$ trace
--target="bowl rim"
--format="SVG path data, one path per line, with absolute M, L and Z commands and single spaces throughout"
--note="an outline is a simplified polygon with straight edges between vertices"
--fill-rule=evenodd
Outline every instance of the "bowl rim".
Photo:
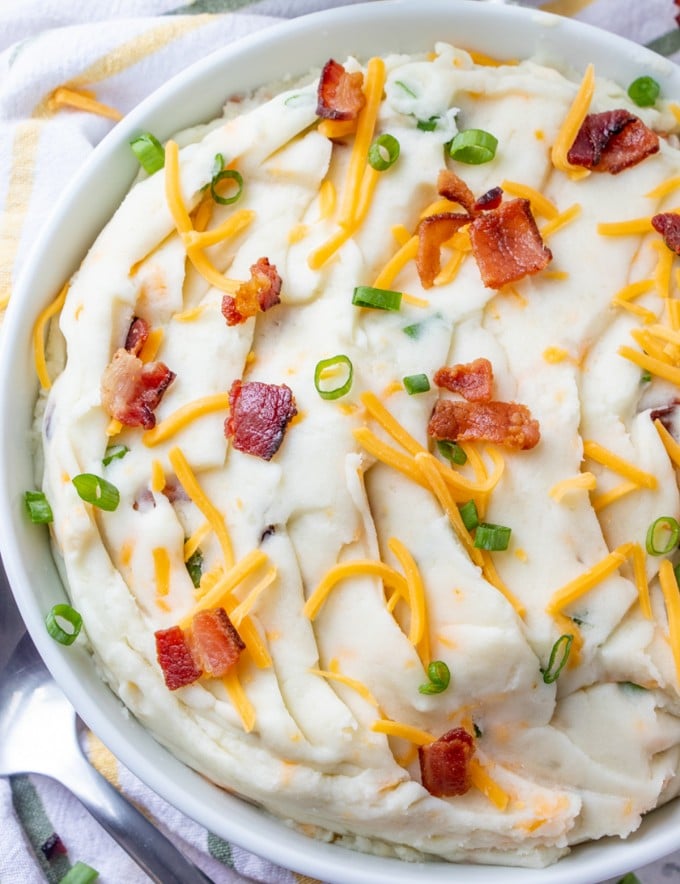
M 16 379 L 20 370 L 32 370 L 30 336 L 35 316 L 55 294 L 54 278 L 68 279 L 112 209 L 95 213 L 90 232 L 75 243 L 65 242 L 68 219 L 83 206 L 83 194 L 96 183 L 103 195 L 103 207 L 118 204 L 122 179 L 132 180 L 137 165 L 126 144 L 136 134 L 149 128 L 164 139 L 187 124 L 164 126 L 159 121 L 174 118 L 172 108 L 200 84 L 207 84 L 226 69 L 232 72 L 260 61 L 261 83 L 274 79 L 266 74 L 278 52 L 300 50 L 295 73 L 302 73 L 329 56 L 327 50 L 316 47 L 330 39 L 339 56 L 342 46 L 368 46 L 367 34 L 380 25 L 384 47 L 395 33 L 405 37 L 407 26 L 421 33 L 430 19 L 444 17 L 464 33 L 476 29 L 479 46 L 487 47 L 491 37 L 478 23 L 493 21 L 511 58 L 517 47 L 533 43 L 540 56 L 556 52 L 559 59 L 583 68 L 592 55 L 615 80 L 617 71 L 636 69 L 652 74 L 680 97 L 680 68 L 652 51 L 596 27 L 529 8 L 459 0 L 453 6 L 445 0 L 375 0 L 367 3 L 333 8 L 269 26 L 225 46 L 183 70 L 137 105 L 98 145 L 63 192 L 23 264 L 5 317 L 0 363 L 0 477 L 5 493 L 0 496 L 0 549 L 8 579 L 26 626 L 52 673 L 87 724 L 105 738 L 114 755 L 153 790 L 197 822 L 238 845 L 277 864 L 339 884 L 396 884 L 400 882 L 465 880 L 477 884 L 520 881 L 530 884 L 586 884 L 645 865 L 679 847 L 680 802 L 675 801 L 645 817 L 639 831 L 624 841 L 605 839 L 577 847 L 557 864 L 542 870 L 448 862 L 413 863 L 354 852 L 345 847 L 310 839 L 260 809 L 210 783 L 160 746 L 140 724 L 123 714 L 121 704 L 93 671 L 84 650 L 65 649 L 49 639 L 42 620 L 47 597 L 65 598 L 54 564 L 48 566 L 49 544 L 44 538 L 35 560 L 36 540 L 21 513 L 23 489 L 32 471 L 31 463 L 17 462 L 17 451 L 25 450 L 32 406 L 17 402 Z M 101 182 L 101 168 L 107 163 L 117 163 L 122 171 L 109 182 Z M 197 101 L 183 118 L 206 119 Z M 248 91 L 258 85 L 258 76 L 248 73 Z M 663 825 L 650 833 L 652 816 Z M 50 268 L 43 268 L 47 257 L 53 258 Z M 151 756 L 161 760 L 149 769 Z M 48 587 L 37 580 L 46 576 Z

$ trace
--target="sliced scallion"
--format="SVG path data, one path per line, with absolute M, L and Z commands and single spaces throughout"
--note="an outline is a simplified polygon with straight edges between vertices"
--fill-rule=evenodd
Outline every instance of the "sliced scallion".
M 395 291 L 367 286 L 356 286 L 353 293 L 352 302 L 355 306 L 392 311 L 396 311 L 400 309 L 402 297 L 402 293 Z
M 512 529 L 508 527 L 492 523 L 481 522 L 476 529 L 474 541 L 474 547 L 480 549 L 490 551 L 503 551 L 507 549 L 509 544 Z
M 459 511 L 465 528 L 469 531 L 475 530 L 479 525 L 479 516 L 476 505 L 475 500 L 470 500 L 459 506 Z
M 413 98 L 417 98 L 417 94 L 406 84 L 402 81 L 398 80 L 400 81 L 395 81 L 394 85 L 399 87 L 408 95 Z
M 106 511 L 114 511 L 119 504 L 120 496 L 118 489 L 111 483 L 101 477 L 91 473 L 84 473 L 73 477 L 72 482 L 82 500 Z
M 436 444 L 437 448 L 441 455 L 451 462 L 459 466 L 464 465 L 467 461 L 467 456 L 463 448 L 455 442 L 447 440 L 437 440 Z
M 490 133 L 480 129 L 468 129 L 460 132 L 451 140 L 449 147 L 449 154 L 451 158 L 457 161 L 473 165 L 481 164 L 491 161 L 495 156 L 498 144 L 497 138 Z
M 79 861 L 75 863 L 64 877 L 60 879 L 59 884 L 90 884 L 99 877 L 99 873 L 93 868 L 85 863 Z
M 656 80 L 649 76 L 641 76 L 633 81 L 630 85 L 627 91 L 629 97 L 638 107 L 650 107 L 654 105 L 660 94 L 660 85 Z
M 203 571 L 203 555 L 200 549 L 196 549 L 194 552 L 185 563 L 185 565 L 193 584 L 195 588 L 199 588 Z
M 434 131 L 440 118 L 437 114 L 436 116 L 432 116 L 427 120 L 417 120 L 417 128 L 422 131 Z
M 650 383 L 652 380 L 652 376 L 650 372 L 648 371 L 643 371 L 640 378 L 640 383 Z
M 121 444 L 115 444 L 106 448 L 105 455 L 102 461 L 103 466 L 108 466 L 114 459 L 121 459 L 129 452 L 129 448 L 125 445 Z
M 641 884 L 640 879 L 633 873 L 626 873 L 616 884 Z
M 441 693 L 449 686 L 451 677 L 449 668 L 445 662 L 438 660 L 429 662 L 427 669 L 428 682 L 419 686 L 419 693 L 428 695 Z
M 44 493 L 39 491 L 26 491 L 24 495 L 25 504 L 32 522 L 36 524 L 47 524 L 53 522 L 53 514 L 49 503 Z
M 319 361 L 316 366 L 314 373 L 314 382 L 315 388 L 322 399 L 329 400 L 335 400 L 347 394 L 351 388 L 353 380 L 353 366 L 351 361 L 345 354 L 341 354 Z M 324 374 L 339 367 L 342 369 L 345 377 L 344 381 L 339 385 L 329 389 L 324 386 Z
M 646 537 L 646 549 L 648 554 L 656 556 L 664 555 L 671 552 L 678 544 L 680 537 L 680 525 L 674 517 L 668 516 L 662 516 L 658 518 L 649 526 Z
M 416 375 L 405 376 L 403 379 L 403 385 L 409 395 L 424 393 L 430 391 L 430 383 L 426 373 L 414 374 Z
M 479 739 L 483 737 L 483 733 L 479 726 L 478 726 L 476 722 L 473 722 L 473 724 L 474 734 L 475 738 Z
M 243 191 L 244 184 L 242 175 L 236 169 L 223 169 L 224 160 L 222 154 L 216 154 L 214 162 L 212 176 L 210 184 L 210 191 L 214 201 L 221 205 L 230 205 L 236 202 L 240 197 Z M 230 196 L 222 196 L 217 190 L 217 185 L 221 182 L 227 180 L 234 182 L 236 189 L 234 193 Z
M 570 653 L 573 640 L 573 635 L 569 634 L 562 634 L 554 644 L 551 650 L 547 668 L 542 670 L 543 680 L 547 685 L 555 682 L 559 676 L 567 661 Z
M 138 136 L 131 141 L 130 145 L 134 153 L 145 172 L 150 175 L 162 168 L 165 162 L 165 152 L 162 145 L 155 136 L 147 132 Z
M 384 171 L 391 167 L 396 161 L 400 154 L 400 143 L 395 137 L 387 133 L 384 133 L 377 137 L 370 146 L 368 153 L 368 162 L 375 171 Z
M 55 604 L 45 617 L 45 622 L 47 630 L 50 636 L 62 645 L 71 645 L 76 639 L 82 627 L 82 617 L 76 610 L 66 603 Z M 60 625 L 60 621 L 71 627 L 67 630 Z
M 402 328 L 403 333 L 412 339 L 417 340 L 421 336 L 424 326 L 422 322 L 409 325 Z

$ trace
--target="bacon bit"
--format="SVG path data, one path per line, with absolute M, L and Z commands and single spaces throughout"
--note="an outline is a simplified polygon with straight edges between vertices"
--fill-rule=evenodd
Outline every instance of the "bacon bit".
M 167 480 L 162 492 L 169 502 L 173 504 L 179 502 L 185 502 L 191 500 L 182 485 L 178 482 L 174 480 Z
M 125 349 L 134 356 L 138 356 L 147 340 L 150 332 L 150 326 L 147 321 L 139 317 L 134 317 L 128 331 L 125 343 Z
M 434 374 L 434 381 L 436 385 L 461 395 L 470 402 L 488 402 L 492 399 L 493 379 L 493 370 L 490 361 L 485 358 L 479 358 L 469 363 L 442 367 Z
M 649 419 L 653 422 L 659 420 L 666 430 L 678 441 L 678 434 L 676 422 L 678 415 L 678 406 L 680 406 L 680 400 L 675 400 L 667 405 L 651 410 Z
M 153 493 L 149 488 L 145 488 L 138 494 L 133 503 L 133 510 L 144 513 L 156 508 L 156 501 Z
M 163 362 L 142 363 L 140 359 L 123 348 L 119 348 L 114 355 L 112 362 L 108 364 L 103 373 L 101 385 L 101 395 L 102 405 L 109 415 L 124 425 L 134 427 L 141 426 L 146 430 L 154 428 L 156 421 L 154 410 L 159 404 L 166 390 L 177 376 Z
M 503 190 L 499 185 L 490 189 L 476 200 L 472 209 L 472 214 L 476 214 L 480 212 L 498 208 L 501 204 L 503 196 Z
M 197 612 L 192 619 L 191 636 L 191 644 L 194 657 L 206 675 L 213 677 L 222 677 L 238 660 L 240 655 L 245 648 L 245 644 L 223 608 L 220 607 L 212 610 L 205 610 Z
M 194 660 L 186 634 L 179 626 L 173 626 L 167 629 L 155 631 L 157 658 L 163 673 L 165 683 L 169 690 L 174 690 L 194 682 L 202 675 L 202 670 L 198 668 Z
M 470 761 L 475 751 L 475 743 L 473 738 L 464 728 L 458 727 L 449 731 L 432 743 L 419 747 L 418 751 L 421 773 L 421 782 L 425 789 L 436 797 L 456 796 L 465 794 L 471 787 Z
M 504 445 L 514 449 L 527 450 L 536 446 L 540 439 L 539 422 L 532 418 L 529 409 L 522 404 L 493 401 L 473 403 L 464 401 L 438 400 L 428 426 L 428 434 L 436 439 L 454 441 L 486 441 Z
M 267 257 L 263 257 L 250 267 L 251 279 L 241 284 L 234 297 L 227 294 L 223 296 L 222 305 L 222 313 L 230 327 L 244 322 L 259 311 L 266 311 L 280 302 L 280 294 L 282 282 L 275 265 L 271 264 Z
M 41 851 L 46 858 L 46 859 L 51 860 L 58 855 L 67 855 L 67 849 L 60 837 L 56 832 L 53 832 L 40 847 Z
M 362 90 L 363 82 L 363 76 L 362 72 L 348 73 L 342 64 L 330 59 L 323 68 L 319 82 L 317 96 L 318 101 L 316 112 L 319 117 L 334 120 L 355 120 L 365 103 L 365 97 Z
M 651 222 L 654 229 L 662 235 L 665 245 L 673 252 L 680 255 L 680 215 L 669 212 L 664 212 L 653 216 Z
M 637 164 L 659 150 L 659 137 L 636 116 L 623 109 L 608 111 L 587 115 L 566 158 L 573 165 L 582 166 L 595 171 L 616 174 Z
M 544 244 L 532 213 L 529 200 L 520 198 L 503 203 L 497 208 L 476 216 L 469 227 L 473 253 L 478 264 L 484 285 L 496 289 L 544 269 L 552 259 L 552 253 Z
M 458 213 L 440 213 L 428 216 L 421 220 L 417 228 L 418 238 L 418 249 L 416 257 L 416 266 L 422 286 L 426 289 L 431 288 L 440 269 L 441 261 L 440 248 L 450 238 L 464 225 L 470 222 L 469 215 Z
M 257 382 L 243 382 L 235 379 L 229 391 L 230 414 L 225 423 L 225 436 L 232 439 L 233 446 L 241 451 L 270 460 L 282 443 L 287 425 L 297 412 L 292 392 L 287 385 L 276 385 Z
M 437 183 L 437 188 L 439 195 L 462 206 L 468 214 L 474 214 L 475 198 L 471 190 L 465 182 L 457 175 L 448 169 L 444 169 L 439 172 Z

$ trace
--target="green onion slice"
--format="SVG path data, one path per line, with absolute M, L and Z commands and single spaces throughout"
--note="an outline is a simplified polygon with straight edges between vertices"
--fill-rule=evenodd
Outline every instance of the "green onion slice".
M 464 465 L 467 461 L 467 456 L 463 448 L 455 442 L 447 440 L 437 440 L 436 444 L 437 448 L 441 455 L 456 465 Z
M 407 85 L 403 81 L 395 81 L 394 85 L 398 86 L 408 95 L 413 98 L 417 98 L 417 94 Z
M 469 531 L 476 529 L 479 525 L 479 516 L 476 505 L 475 500 L 471 500 L 459 506 L 459 509 L 464 526 Z
M 413 339 L 416 340 L 421 337 L 424 327 L 424 323 L 420 322 L 403 327 L 402 330 L 404 334 Z
M 490 133 L 480 129 L 468 129 L 460 132 L 451 140 L 449 147 L 449 154 L 451 158 L 457 161 L 473 165 L 482 164 L 490 161 L 495 157 L 498 141 L 496 137 Z
M 507 549 L 509 544 L 512 529 L 508 527 L 496 524 L 481 522 L 477 527 L 474 540 L 474 547 L 479 549 L 491 551 L 503 551 Z
M 114 459 L 121 459 L 129 452 L 129 448 L 125 445 L 121 444 L 115 444 L 106 448 L 105 455 L 102 461 L 103 466 L 108 466 Z
M 438 660 L 429 663 L 427 669 L 428 682 L 419 686 L 419 692 L 422 694 L 437 694 L 443 692 L 449 685 L 451 676 L 449 668 L 445 662 Z
M 72 482 L 82 500 L 106 511 L 114 511 L 119 504 L 120 496 L 118 489 L 111 483 L 99 476 L 89 473 L 84 473 L 73 477 Z
M 400 151 L 400 145 L 398 140 L 392 135 L 386 133 L 377 137 L 370 146 L 368 153 L 368 163 L 377 171 L 384 171 L 391 167 L 399 157 Z
M 650 372 L 648 371 L 644 371 L 641 375 L 640 379 L 640 383 L 650 383 L 652 380 L 652 376 Z
M 196 549 L 194 553 L 188 559 L 185 564 L 190 577 L 195 588 L 199 588 L 201 579 L 203 572 L 203 555 L 200 549 Z
M 90 884 L 99 877 L 98 871 L 85 863 L 78 861 L 71 868 L 65 876 L 61 878 L 59 884 Z
M 639 107 L 650 107 L 654 105 L 660 94 L 660 84 L 650 76 L 641 76 L 633 81 L 628 88 L 627 93 L 631 100 Z
M 427 120 L 417 120 L 417 128 L 422 131 L 434 131 L 440 118 L 437 114 L 436 116 L 432 116 Z
M 646 537 L 646 549 L 648 554 L 656 556 L 664 555 L 671 552 L 678 544 L 680 537 L 680 525 L 676 519 L 670 516 L 662 516 L 658 518 L 649 526 Z
M 353 380 L 353 366 L 351 361 L 345 354 L 341 354 L 319 361 L 316 366 L 314 373 L 314 383 L 316 390 L 321 398 L 327 400 L 335 400 L 345 395 L 350 391 Z M 323 376 L 325 371 L 339 366 L 344 367 L 346 376 L 344 382 L 335 388 L 328 389 L 323 386 L 324 381 Z
M 476 722 L 473 722 L 473 724 L 474 734 L 475 738 L 479 739 L 483 737 L 483 733 L 479 726 L 478 726 Z
M 26 491 L 24 495 L 25 504 L 32 522 L 36 524 L 46 524 L 53 522 L 53 514 L 49 503 L 44 493 L 39 491 Z
M 392 311 L 396 311 L 400 309 L 402 296 L 401 292 L 367 286 L 357 286 L 354 290 L 351 304 L 362 307 Z
M 142 168 L 150 175 L 162 168 L 165 162 L 165 152 L 163 147 L 156 137 L 149 133 L 145 133 L 131 140 L 130 145 Z
M 426 373 L 414 374 L 416 375 L 405 376 L 403 379 L 403 385 L 409 395 L 419 394 L 430 390 L 430 383 Z
M 547 668 L 542 670 L 543 680 L 547 685 L 555 682 L 559 676 L 567 661 L 570 653 L 573 640 L 573 634 L 562 634 L 554 644 L 551 650 Z
M 215 157 L 212 176 L 210 184 L 210 191 L 213 198 L 218 204 L 225 205 L 230 205 L 236 202 L 242 194 L 244 184 L 242 175 L 236 170 L 223 168 L 224 160 L 222 154 L 217 154 Z M 235 182 L 236 190 L 231 196 L 226 197 L 219 194 L 216 188 L 219 183 L 225 180 L 229 180 Z
M 47 630 L 50 636 L 62 645 L 71 645 L 76 639 L 82 627 L 82 617 L 76 610 L 66 603 L 55 604 L 45 617 L 45 622 Z M 61 627 L 59 620 L 71 626 L 68 631 Z

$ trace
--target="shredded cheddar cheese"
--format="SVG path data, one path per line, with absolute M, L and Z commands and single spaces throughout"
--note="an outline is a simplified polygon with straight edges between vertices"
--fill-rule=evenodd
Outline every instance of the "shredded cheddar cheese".
M 50 390 L 52 383 L 47 368 L 45 353 L 45 330 L 50 320 L 62 310 L 69 288 L 69 283 L 65 283 L 56 298 L 39 314 L 34 326 L 32 335 L 35 370 L 42 388 L 46 390 Z
M 488 798 L 490 802 L 496 806 L 498 810 L 505 811 L 509 803 L 510 797 L 506 791 L 500 787 L 490 775 L 488 771 L 476 757 L 470 758 L 470 775 L 471 781 L 474 787 Z
M 387 719 L 378 719 L 371 724 L 371 729 L 375 732 L 404 739 L 416 745 L 427 745 L 435 742 L 436 738 L 429 733 L 416 727 Z
M 669 639 L 675 665 L 677 682 L 680 686 L 680 594 L 677 582 L 671 562 L 664 558 L 659 567 L 659 579 L 665 603 L 669 629 Z
M 617 222 L 602 222 L 597 225 L 597 232 L 603 236 L 623 236 L 644 234 L 652 231 L 651 217 L 646 217 Z
M 538 191 L 528 185 L 506 179 L 501 182 L 501 187 L 503 191 L 513 196 L 523 198 L 529 200 L 533 215 L 539 214 L 549 220 L 556 219 L 560 213 L 556 205 L 550 200 Z
M 251 225 L 255 217 L 255 212 L 251 210 L 241 209 L 236 211 L 217 227 L 201 232 L 194 229 L 182 234 L 182 239 L 188 249 L 193 248 L 205 248 L 219 243 L 236 236 Z
M 657 489 L 658 482 L 655 476 L 642 470 L 593 440 L 585 440 L 583 444 L 584 456 L 616 472 L 640 486 L 652 489 Z
M 680 368 L 672 366 L 661 360 L 647 355 L 629 346 L 623 345 L 618 350 L 619 354 L 650 373 L 666 379 L 677 386 L 680 386 Z
M 169 416 L 157 424 L 153 429 L 146 431 L 142 434 L 143 444 L 148 447 L 152 447 L 166 440 L 195 420 L 207 414 L 228 410 L 229 406 L 228 393 L 219 393 L 197 399 L 182 406 Z
M 368 576 L 380 578 L 386 586 L 394 589 L 405 599 L 409 599 L 409 587 L 404 577 L 396 571 L 380 561 L 360 559 L 339 564 L 331 568 L 309 597 L 302 610 L 303 615 L 311 620 L 315 619 L 331 591 L 340 581 L 354 577 Z
M 412 236 L 394 255 L 376 277 L 373 283 L 373 287 L 390 289 L 396 277 L 399 273 L 409 262 L 415 258 L 418 250 L 418 236 Z
M 339 672 L 312 668 L 309 670 L 310 674 L 316 675 L 331 681 L 336 681 L 349 687 L 355 691 L 365 700 L 373 706 L 377 708 L 380 706 L 368 687 L 360 681 L 345 675 Z
M 579 217 L 581 210 L 580 204 L 576 203 L 547 222 L 541 229 L 541 235 L 544 240 L 548 239 L 552 235 Z
M 597 483 L 596 477 L 591 472 L 583 472 L 576 476 L 561 480 L 551 487 L 548 493 L 558 503 L 575 491 L 589 490 L 594 490 Z
M 267 588 L 273 584 L 277 577 L 277 569 L 272 566 L 250 591 L 244 600 L 231 611 L 230 618 L 237 630 L 243 620 L 250 612 L 256 604 L 262 594 Z
M 607 507 L 631 493 L 640 489 L 640 485 L 630 480 L 625 480 L 607 491 L 592 496 L 591 503 L 594 511 L 598 513 Z
M 587 67 L 578 91 L 561 126 L 551 150 L 551 160 L 555 168 L 566 173 L 574 180 L 586 177 L 590 172 L 582 167 L 572 165 L 568 159 L 568 153 L 572 146 L 589 110 L 595 87 L 595 76 L 594 67 L 592 63 Z
M 417 565 L 413 557 L 401 541 L 393 537 L 388 540 L 388 546 L 399 562 L 405 575 L 408 592 L 408 599 L 411 612 L 411 618 L 408 636 L 409 640 L 414 646 L 418 646 L 428 630 L 425 595 L 423 580 Z
M 226 690 L 231 702 L 239 715 L 246 733 L 250 733 L 254 728 L 256 721 L 256 713 L 254 708 L 247 696 L 239 679 L 236 667 L 232 667 L 222 678 L 222 682 Z
M 184 562 L 188 561 L 197 550 L 202 542 L 208 535 L 212 529 L 209 521 L 206 521 L 201 524 L 185 542 L 183 552 Z
M 680 444 L 677 443 L 671 434 L 663 424 L 660 419 L 654 419 L 654 424 L 669 457 L 676 468 L 680 470 Z
M 164 470 L 160 461 L 153 459 L 152 464 L 151 481 L 150 485 L 152 491 L 159 493 L 163 491 L 166 483 Z
M 636 556 L 635 544 L 628 543 L 619 546 L 598 563 L 591 567 L 583 574 L 568 583 L 559 590 L 553 594 L 546 609 L 547 613 L 553 615 L 560 612 L 620 568 L 629 556 Z
M 90 90 L 78 89 L 66 86 L 60 86 L 49 97 L 47 103 L 48 108 L 53 111 L 66 107 L 83 111 L 105 117 L 117 122 L 123 119 L 123 114 L 116 109 L 97 100 L 94 93 Z
M 154 564 L 154 571 L 157 595 L 163 597 L 169 593 L 170 583 L 170 572 L 171 568 L 169 555 L 166 547 L 155 547 L 152 552 Z

